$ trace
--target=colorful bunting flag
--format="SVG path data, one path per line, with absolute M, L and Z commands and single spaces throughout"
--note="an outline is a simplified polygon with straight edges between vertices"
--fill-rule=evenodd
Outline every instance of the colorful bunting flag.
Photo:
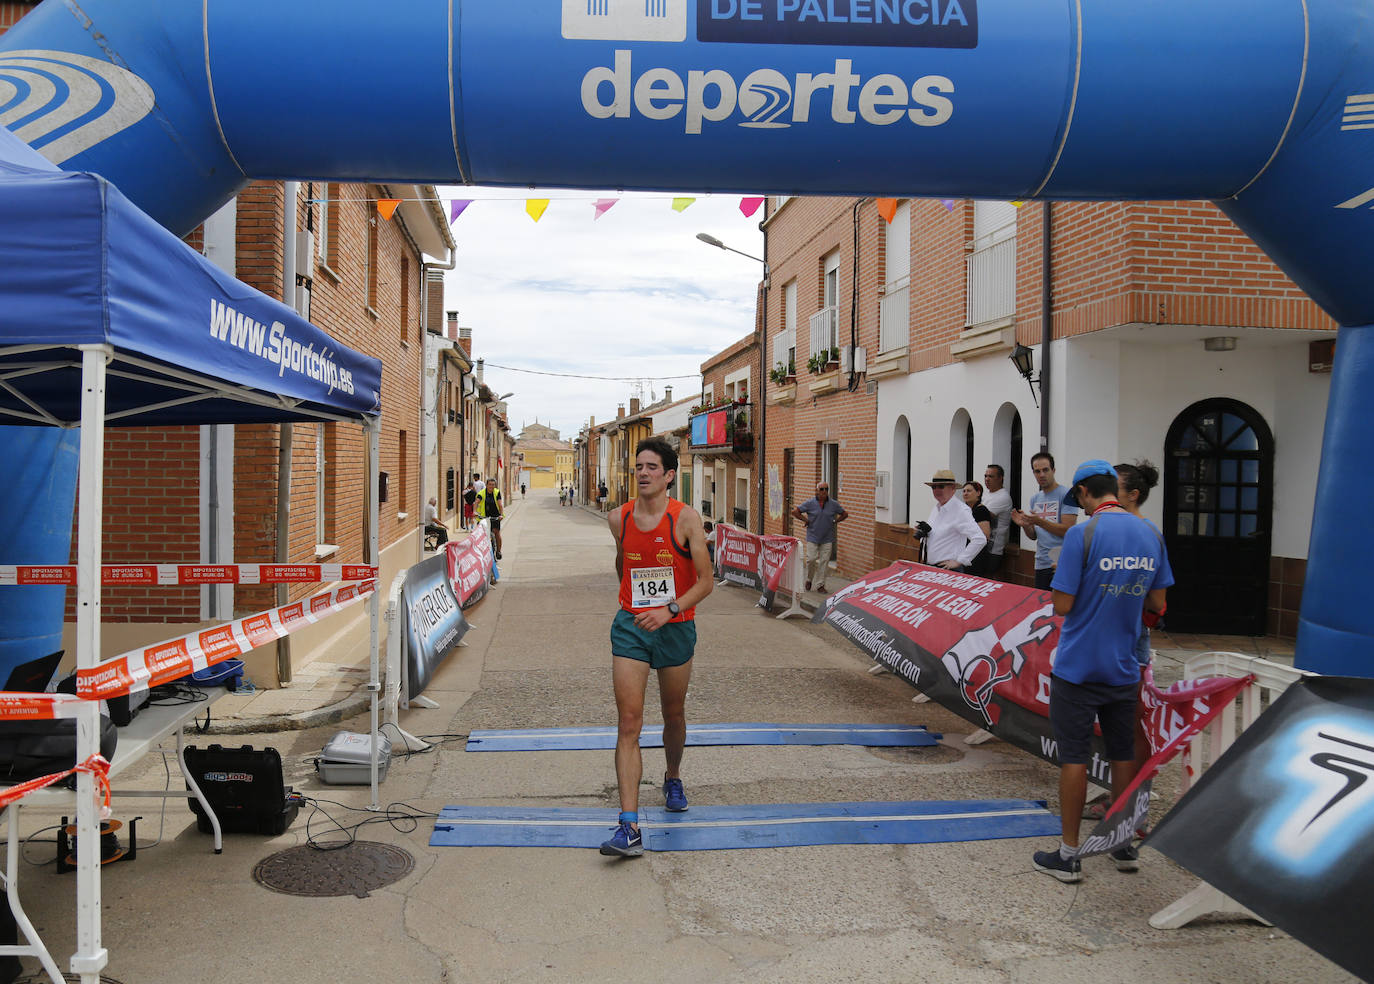
M 379 213 L 385 220 L 389 221 L 397 208 L 401 203 L 401 199 L 388 198 L 377 200 L 377 209 Z
M 619 201 L 617 197 L 607 199 L 598 199 L 593 203 L 594 213 L 594 221 L 598 219 Z
M 526 201 L 526 212 L 529 214 L 533 221 L 538 222 L 549 205 L 550 199 L 530 199 Z
M 876 201 L 879 214 L 890 224 L 894 219 L 897 207 L 897 200 L 892 198 L 878 198 Z
M 681 213 L 696 201 L 696 197 L 677 197 L 672 200 L 672 207 L 674 211 Z
M 450 205 L 450 225 L 456 220 L 472 202 L 472 200 L 453 199 Z
M 1012 201 L 1011 203 L 1014 207 L 1019 209 L 1025 204 L 1024 201 L 1016 200 L 1018 201 Z
M 751 217 L 759 208 L 765 199 L 761 196 L 755 197 L 746 197 L 742 198 L 739 205 L 739 209 L 745 217 Z
M 955 205 L 954 200 L 950 199 L 941 199 L 941 204 L 945 207 L 947 211 L 952 211 Z

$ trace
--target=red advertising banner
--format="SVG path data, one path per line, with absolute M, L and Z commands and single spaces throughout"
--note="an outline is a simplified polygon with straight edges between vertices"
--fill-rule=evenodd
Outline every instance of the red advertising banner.
M 772 611 L 777 590 L 782 586 L 791 558 L 800 548 L 800 542 L 794 537 L 771 535 L 759 535 L 724 524 L 717 524 L 714 529 L 716 533 L 715 567 L 717 581 L 742 585 L 760 591 L 759 607 Z
M 715 564 L 717 581 L 732 583 L 760 590 L 765 586 L 760 571 L 760 558 L 764 547 L 758 536 L 722 523 L 714 527 L 716 534 Z
M 469 608 L 484 597 L 490 585 L 494 562 L 494 554 L 486 522 L 477 525 L 470 535 L 459 541 L 449 541 L 446 545 L 447 574 L 453 593 L 459 602 L 461 608 Z
M 829 623 L 877 660 L 936 701 L 973 724 L 1058 766 L 1058 748 L 1048 721 L 1050 675 L 1063 619 L 1054 614 L 1049 592 L 903 561 L 869 574 L 826 599 L 812 621 Z M 1195 683 L 1166 691 L 1149 688 L 1140 706 L 1153 751 L 1170 756 L 1206 723 L 1208 711 L 1224 705 L 1248 681 L 1217 678 L 1215 682 Z M 1099 735 L 1089 766 L 1090 778 L 1104 789 L 1110 787 L 1110 767 Z

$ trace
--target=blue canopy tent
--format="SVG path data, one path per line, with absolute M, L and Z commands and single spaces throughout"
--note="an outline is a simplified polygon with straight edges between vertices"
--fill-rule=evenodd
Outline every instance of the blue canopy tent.
M 95 174 L 59 171 L 0 125 L 0 425 L 0 451 L 12 464 L 0 508 L 14 534 L 2 548 L 1 563 L 66 563 L 70 554 L 71 520 L 79 474 L 76 665 L 83 670 L 100 663 L 100 590 L 104 427 L 321 420 L 360 423 L 367 438 L 367 489 L 377 488 L 381 362 L 343 346 L 283 304 L 228 276 L 128 201 L 114 186 Z M 0 636 L 32 646 L 49 629 L 60 635 L 64 588 L 8 587 L 0 613 Z M 103 965 L 99 925 L 99 869 L 95 851 L 78 856 L 78 958 Z M 91 776 L 78 776 L 78 837 L 96 843 L 96 804 Z M 78 721 L 78 763 L 98 751 L 98 705 L 89 701 Z M 378 684 L 378 603 L 375 591 L 368 601 L 371 626 L 371 681 Z M 369 493 L 367 523 L 371 562 L 379 556 L 377 496 Z M 373 686 L 372 729 L 376 748 L 378 686 Z M 41 945 L 31 952 L 53 970 Z M 376 804 L 376 759 L 371 793 Z

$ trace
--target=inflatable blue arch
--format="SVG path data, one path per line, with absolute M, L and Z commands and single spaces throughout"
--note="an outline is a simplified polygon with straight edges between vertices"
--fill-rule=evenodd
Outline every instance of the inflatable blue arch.
M 47 0 L 0 40 L 0 121 L 61 166 L 99 172 L 173 231 L 189 231 L 253 177 L 722 191 L 1078 200 L 1212 199 L 1341 325 L 1329 403 L 1298 642 L 1299 666 L 1321 672 L 1373 675 L 1374 609 L 1360 584 L 1374 523 L 1349 496 L 1374 462 L 1374 428 L 1362 409 L 1374 382 L 1374 7 L 1365 0 L 786 0 L 414 0 L 385 7 L 350 0 Z M 10 486 L 0 536 L 16 552 L 65 535 L 72 497 L 54 496 L 44 517 L 22 511 L 29 492 Z M 61 611 L 1 611 L 5 635 L 40 653 L 42 633 L 60 629 Z M 7 447 L 41 461 L 63 457 L 36 438 L 4 435 Z

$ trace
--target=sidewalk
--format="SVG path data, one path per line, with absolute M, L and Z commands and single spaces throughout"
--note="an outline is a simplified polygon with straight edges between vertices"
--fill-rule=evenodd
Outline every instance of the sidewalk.
M 300 731 L 341 721 L 369 710 L 367 654 L 363 646 L 359 655 L 342 664 L 322 657 L 296 668 L 291 685 L 242 694 L 231 694 L 217 702 L 209 729 L 210 734 L 237 734 Z M 1175 634 L 1157 630 L 1152 639 L 1162 677 L 1174 677 L 1169 668 L 1179 672 L 1190 654 L 1211 651 L 1229 651 L 1257 657 L 1292 666 L 1295 642 L 1274 637 Z M 801 606 L 814 614 L 827 595 L 840 590 L 855 580 L 833 570 L 827 578 L 827 593 L 804 592 Z M 507 507 L 506 524 L 518 522 L 522 503 L 517 497 Z M 581 510 L 596 516 L 602 515 L 594 505 L 578 504 Z M 385 663 L 385 635 L 381 643 L 381 660 Z
M 371 697 L 366 690 L 369 676 L 369 660 L 367 646 L 353 646 L 353 653 L 340 663 L 323 654 L 295 668 L 291 682 L 279 688 L 253 690 L 227 695 L 215 704 L 207 734 L 239 734 L 301 731 L 341 721 L 368 711 Z M 505 523 L 515 522 L 523 505 L 517 494 L 506 506 Z M 379 660 L 384 674 L 386 655 L 387 625 L 382 621 Z M 462 539 L 467 533 L 460 529 L 454 539 Z M 385 613 L 386 599 L 380 598 L 381 611 Z M 385 592 L 388 586 L 379 585 L 379 591 Z

